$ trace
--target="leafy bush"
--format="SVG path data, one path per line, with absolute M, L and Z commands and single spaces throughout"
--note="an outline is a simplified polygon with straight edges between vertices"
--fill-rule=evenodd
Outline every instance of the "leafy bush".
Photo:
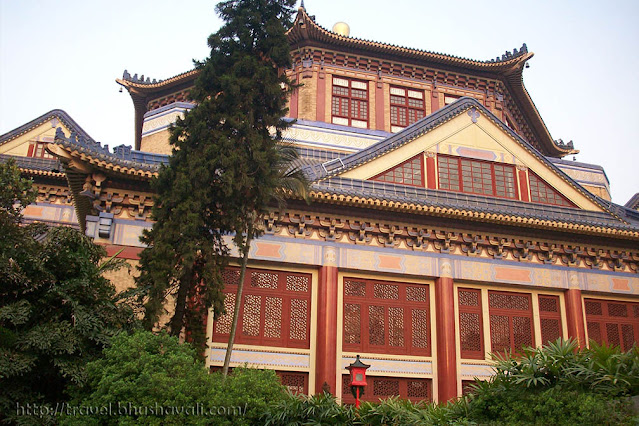
M 325 393 L 321 393 L 310 397 L 288 393 L 279 403 L 273 404 L 266 410 L 262 418 L 264 425 L 288 425 L 292 426 L 299 425 L 342 425 L 353 424 L 353 417 L 354 413 L 352 408 L 338 404 L 332 395 Z
M 86 386 L 75 389 L 75 397 L 69 407 L 110 407 L 112 412 L 66 416 L 62 423 L 68 425 L 98 424 L 103 425 L 124 425 L 145 424 L 149 425 L 214 424 L 256 424 L 269 403 L 276 403 L 286 395 L 274 371 L 266 371 L 237 368 L 224 382 L 220 373 L 208 374 L 192 346 L 188 343 L 180 344 L 177 338 L 164 333 L 157 335 L 141 331 L 131 335 L 122 334 L 113 339 L 112 346 L 104 351 L 104 358 L 91 363 L 87 367 L 89 378 Z

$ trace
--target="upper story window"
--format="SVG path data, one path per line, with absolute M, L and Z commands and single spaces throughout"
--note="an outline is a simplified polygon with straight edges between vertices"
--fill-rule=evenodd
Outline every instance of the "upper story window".
M 461 96 L 448 94 L 445 94 L 444 97 L 444 104 L 447 105 L 451 104 L 452 103 L 461 98 Z
M 368 86 L 366 82 L 339 77 L 333 77 L 332 94 L 332 123 L 337 124 L 361 128 L 368 128 L 368 111 L 369 107 L 368 94 Z
M 32 141 L 29 146 L 27 156 L 29 157 L 44 158 L 48 158 L 50 159 L 55 158 L 45 150 L 46 142 L 40 142 Z
M 400 184 L 423 187 L 425 185 L 423 169 L 424 169 L 423 160 L 423 156 L 421 154 L 387 171 L 372 178 L 372 180 Z
M 390 105 L 391 131 L 395 132 L 419 120 L 425 116 L 425 108 L 424 95 L 423 91 L 419 91 L 396 87 L 390 87 Z
M 531 200 L 533 202 L 569 207 L 577 207 L 569 201 L 557 191 L 532 172 L 529 172 L 529 176 Z
M 517 194 L 515 182 L 515 170 L 513 166 L 457 157 L 439 156 L 438 163 L 439 189 L 484 195 L 487 195 L 513 199 L 517 198 Z

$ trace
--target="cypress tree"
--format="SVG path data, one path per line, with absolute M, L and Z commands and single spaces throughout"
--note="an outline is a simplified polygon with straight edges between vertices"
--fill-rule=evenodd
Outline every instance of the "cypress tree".
M 204 345 L 203 319 L 211 306 L 216 318 L 224 311 L 221 274 L 230 253 L 223 236 L 232 235 L 245 269 L 251 239 L 260 235 L 259 219 L 269 203 L 281 192 L 283 178 L 297 172 L 282 167 L 282 150 L 277 146 L 282 132 L 289 124 L 284 120 L 287 98 L 293 87 L 283 70 L 290 67 L 290 49 L 285 33 L 291 21 L 295 0 L 228 0 L 217 5 L 216 10 L 226 23 L 207 39 L 212 54 L 204 61 L 196 63 L 201 72 L 190 95 L 197 105 L 175 124 L 170 140 L 174 150 L 168 166 L 163 168 L 154 184 L 156 203 L 153 213 L 156 224 L 142 238 L 149 246 L 141 255 L 141 273 L 138 283 L 145 302 L 147 326 L 151 327 L 161 316 L 167 295 L 174 294 L 175 308 L 169 326 L 171 334 L 178 335 L 185 325 L 195 344 Z

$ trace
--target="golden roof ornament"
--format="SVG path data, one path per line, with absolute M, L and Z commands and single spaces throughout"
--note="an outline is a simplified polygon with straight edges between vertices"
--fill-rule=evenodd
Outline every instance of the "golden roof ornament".
M 332 32 L 336 33 L 343 36 L 348 37 L 350 34 L 350 29 L 349 25 L 344 22 L 337 22 L 332 28 Z

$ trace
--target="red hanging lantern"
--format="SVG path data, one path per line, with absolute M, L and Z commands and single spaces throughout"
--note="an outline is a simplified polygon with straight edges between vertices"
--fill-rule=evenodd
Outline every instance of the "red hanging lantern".
M 352 393 L 356 400 L 355 408 L 360 408 L 360 398 L 364 393 L 364 389 L 367 385 L 366 378 L 366 370 L 371 366 L 365 364 L 361 362 L 359 354 L 358 356 L 357 354 L 355 362 L 346 367 L 349 370 L 351 383 L 350 384 Z

